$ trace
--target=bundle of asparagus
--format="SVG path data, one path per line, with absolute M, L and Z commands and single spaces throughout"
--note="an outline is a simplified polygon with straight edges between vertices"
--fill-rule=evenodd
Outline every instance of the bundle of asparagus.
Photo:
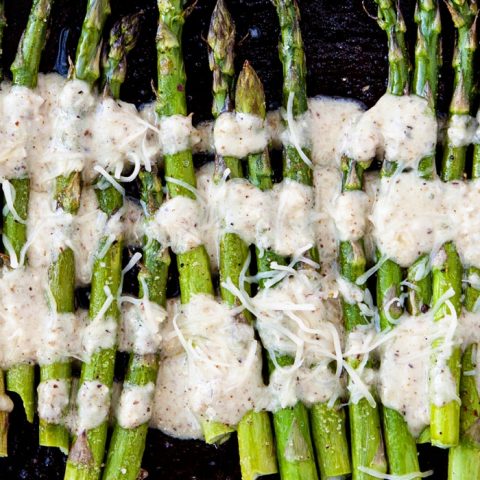
M 120 315 L 118 302 L 108 300 L 119 291 L 121 283 L 123 240 L 121 234 L 111 242 L 107 236 L 100 241 L 93 268 L 89 314 L 89 318 L 93 321 L 100 315 L 118 322 Z M 103 419 L 100 424 L 90 426 L 83 430 L 79 431 L 70 449 L 65 475 L 66 479 L 82 478 L 95 479 L 100 477 L 102 468 L 108 427 L 108 419 Z M 125 78 L 126 56 L 136 43 L 140 19 L 137 14 L 124 19 L 114 26 L 111 32 L 109 42 L 109 50 L 104 67 L 105 91 L 115 98 L 119 98 L 121 85 Z M 101 31 L 110 12 L 109 4 L 107 0 L 103 5 L 92 2 L 87 9 L 80 45 L 87 44 L 92 51 L 92 45 L 96 45 L 96 53 L 89 57 L 88 64 L 82 56 L 82 49 L 78 49 L 77 60 L 84 69 L 79 78 L 89 80 L 92 85 L 99 79 L 100 71 L 98 63 Z M 111 348 L 101 348 L 94 352 L 88 363 L 83 363 L 78 396 L 83 386 L 94 384 L 94 388 L 112 388 L 113 381 L 116 347 L 115 343 Z M 97 183 L 97 196 L 100 209 L 111 218 L 123 205 L 123 196 L 113 184 L 104 189 L 100 187 L 102 180 Z M 104 305 L 109 305 L 105 312 Z M 109 245 L 105 252 L 107 241 Z
M 33 3 L 26 29 L 21 39 L 15 60 L 11 67 L 14 84 L 32 89 L 36 86 L 41 54 L 45 45 L 49 17 L 51 12 L 52 2 L 39 0 Z M 8 241 L 17 260 L 21 261 L 22 251 L 27 239 L 27 231 L 26 222 L 28 213 L 29 191 L 29 178 L 15 178 L 10 181 L 12 187 L 15 191 L 15 200 L 13 206 L 18 215 L 17 219 L 12 211 L 7 211 L 4 220 L 3 240 L 5 248 Z M 28 422 L 33 422 L 34 414 L 34 365 L 23 364 L 11 368 L 7 373 L 7 389 L 18 394 L 22 400 Z M 11 257 L 10 262 L 14 261 Z
M 263 88 L 260 81 L 251 67 L 247 63 L 239 76 L 234 99 L 233 91 L 234 69 L 235 26 L 224 1 L 219 0 L 213 12 L 208 36 L 210 69 L 213 73 L 213 99 L 212 112 L 215 118 L 221 113 L 231 111 L 235 103 L 237 112 L 255 115 L 261 118 L 265 116 L 265 102 L 263 96 Z M 277 473 L 277 469 L 270 420 L 267 412 L 252 412 L 246 414 L 237 427 L 240 461 L 242 476 L 246 480 Z M 228 279 L 238 288 L 242 270 L 249 255 L 249 247 L 236 233 L 225 233 L 220 240 L 219 267 L 222 299 L 231 306 L 238 305 L 239 301 L 222 285 Z M 216 154 L 214 180 L 218 182 L 226 177 L 231 178 L 242 178 L 244 174 L 243 159 Z M 253 322 L 249 311 L 245 310 L 238 317 L 239 322 Z
M 266 408 L 262 398 L 254 403 L 259 409 L 246 411 L 238 424 L 218 422 L 193 410 L 206 443 L 220 445 L 237 432 L 242 479 L 249 480 L 279 472 L 281 479 L 354 478 L 421 478 L 416 442 L 423 442 L 449 449 L 449 479 L 480 478 L 480 445 L 478 430 L 477 344 L 469 344 L 463 354 L 455 338 L 450 359 L 443 365 L 440 353 L 447 339 L 434 339 L 430 370 L 431 384 L 447 369 L 455 381 L 459 399 L 440 405 L 431 397 L 430 424 L 417 439 L 401 411 L 382 404 L 374 384 L 365 382 L 367 392 L 351 397 L 346 410 L 341 398 L 307 404 L 298 399 L 286 408 Z M 88 322 L 100 320 L 107 329 L 122 322 L 122 286 L 124 273 L 141 257 L 138 276 L 139 295 L 130 299 L 139 309 L 141 321 L 148 322 L 147 310 L 153 309 L 160 318 L 169 317 L 186 355 L 195 355 L 195 345 L 188 345 L 176 322 L 178 317 L 167 312 L 167 287 L 171 254 L 178 268 L 181 303 L 185 306 L 201 295 L 225 306 L 237 323 L 257 327 L 262 338 L 261 311 L 255 309 L 255 298 L 281 286 L 266 280 L 283 268 L 286 278 L 323 274 L 322 250 L 312 245 L 299 261 L 254 241 L 251 246 L 241 234 L 230 231 L 223 218 L 215 218 L 222 230 L 218 242 L 221 302 L 215 299 L 216 288 L 205 244 L 176 253 L 171 245 L 149 235 L 166 201 L 181 197 L 198 200 L 190 129 L 181 143 L 163 145 L 162 163 L 138 167 L 131 176 L 139 179 L 141 203 L 143 207 L 142 248 L 122 271 L 123 229 L 101 239 L 94 261 Z M 73 406 L 63 405 L 60 424 L 40 415 L 40 444 L 69 451 L 65 479 L 143 479 L 142 460 L 154 399 L 160 359 L 159 349 L 131 351 L 107 454 L 108 419 L 118 342 L 113 334 L 113 344 L 102 344 L 84 361 L 78 387 L 77 406 L 95 394 L 106 411 L 92 413 L 69 432 L 68 413 Z M 341 301 L 347 336 L 376 327 L 362 305 L 369 293 L 365 281 L 375 270 L 379 344 L 396 335 L 397 326 L 410 314 L 416 320 L 431 315 L 435 322 L 462 317 L 462 303 L 474 319 L 479 298 L 478 265 L 467 265 L 467 287 L 462 301 L 462 260 L 453 239 L 442 246 L 434 255 L 424 252 L 405 270 L 377 245 L 376 266 L 367 273 L 364 238 L 339 241 L 339 267 L 341 280 L 364 296 L 359 302 L 343 291 Z M 379 26 L 387 33 L 389 73 L 387 95 L 408 97 L 410 88 L 435 112 L 440 59 L 439 39 L 441 24 L 438 3 L 432 0 L 418 0 L 415 17 L 418 27 L 412 79 L 403 18 L 398 7 L 391 0 L 377 0 Z M 313 192 L 315 160 L 307 141 L 303 145 L 296 128 L 308 115 L 305 57 L 296 0 L 275 0 L 281 35 L 279 51 L 283 69 L 282 179 Z M 235 85 L 235 25 L 224 0 L 219 0 L 213 11 L 208 37 L 209 64 L 213 74 L 213 118 L 219 123 L 223 114 L 253 116 L 264 131 L 267 115 L 262 82 L 250 64 L 245 62 Z M 134 48 L 141 22 L 138 15 L 126 17 L 114 25 L 101 57 L 103 30 L 111 10 L 108 0 L 89 0 L 71 77 L 94 89 L 102 76 L 104 95 L 119 99 L 126 72 L 126 55 Z M 443 150 L 441 178 L 444 182 L 463 182 L 470 149 L 454 136 L 460 117 L 469 120 L 475 97 L 473 57 L 476 48 L 475 1 L 449 0 L 447 4 L 455 26 L 454 87 Z M 185 66 L 182 55 L 182 29 L 188 12 L 184 0 L 158 0 L 156 124 L 146 127 L 157 134 L 187 119 Z M 28 248 L 29 179 L 25 176 L 2 181 L 5 197 L 3 240 L 11 268 L 21 268 Z M 243 156 L 216 154 L 212 183 L 228 190 L 235 182 L 248 181 L 257 191 L 267 193 L 276 189 L 267 143 Z M 12 70 L 14 85 L 35 89 L 41 52 L 45 43 L 51 2 L 35 0 Z M 56 252 L 48 271 L 48 304 L 52 314 L 75 314 L 75 248 L 68 245 Z M 82 171 L 56 176 L 52 197 L 57 212 L 75 216 L 81 207 Z M 330 361 L 329 369 L 349 378 L 348 390 L 354 391 L 364 369 L 377 370 L 370 350 L 351 356 L 340 351 L 323 353 Z M 29 421 L 34 421 L 34 365 L 25 363 L 7 370 L 7 389 L 20 395 Z M 100 209 L 110 220 L 124 207 L 125 191 L 108 172 L 103 170 L 95 188 Z M 365 190 L 365 173 L 374 159 L 360 160 L 344 152 L 340 162 L 342 195 Z M 60 381 L 68 398 L 72 383 L 72 351 L 65 356 L 40 366 L 40 392 Z M 271 348 L 266 356 L 271 383 L 279 371 L 297 367 L 298 359 Z M 9 402 L 1 372 L 0 383 L 0 456 L 6 455 Z M 435 152 L 421 157 L 415 171 L 425 182 L 435 182 Z M 392 183 L 403 174 L 401 161 L 390 157 L 383 160 L 381 182 Z M 480 171 L 480 147 L 474 145 L 472 179 L 476 180 Z M 305 346 L 293 332 L 281 326 L 283 332 L 301 351 Z M 302 331 L 318 336 L 318 332 L 292 315 Z M 270 307 L 277 311 L 299 308 L 292 303 Z M 120 411 L 128 407 L 134 420 L 126 422 Z M 0 42 L 3 29 L 3 3 L 0 3 Z M 198 224 L 204 220 L 198 203 Z M 268 381 L 259 392 L 269 392 Z M 82 406 L 76 416 L 87 416 Z M 306 302 L 300 309 L 314 309 Z

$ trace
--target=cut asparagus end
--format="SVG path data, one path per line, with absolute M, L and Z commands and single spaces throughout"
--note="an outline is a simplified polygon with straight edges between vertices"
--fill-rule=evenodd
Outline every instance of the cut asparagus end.
M 22 401 L 25 410 L 26 418 L 29 423 L 33 423 L 35 411 L 35 401 L 34 378 L 34 366 L 25 364 L 21 364 L 10 368 L 7 373 L 7 390 L 18 394 Z
M 307 409 L 302 403 L 298 402 L 294 407 L 281 409 L 273 414 L 273 420 L 276 436 L 276 444 L 280 475 L 282 479 L 303 480 L 318 480 L 318 475 L 313 450 Z
M 8 457 L 8 433 L 9 417 L 9 413 L 5 411 L 0 411 L 0 457 Z
M 362 399 L 356 404 L 349 404 L 350 420 L 353 480 L 370 480 L 371 476 L 359 470 L 359 467 L 366 467 L 382 473 L 386 473 L 388 466 L 385 454 L 379 414 L 377 408 L 370 405 L 366 399 Z
M 254 480 L 260 476 L 271 475 L 278 472 L 274 445 L 269 415 L 268 412 L 251 412 L 244 415 L 237 428 L 238 439 L 242 480 Z
M 49 423 L 42 419 L 40 419 L 39 426 L 39 445 L 47 447 L 56 447 L 60 449 L 64 454 L 68 454 L 70 442 L 70 435 L 66 427 L 62 425 L 58 425 Z
M 435 405 L 431 405 L 431 413 L 430 417 L 431 421 L 430 429 L 431 441 L 432 445 L 442 448 L 449 448 L 458 445 L 459 441 L 459 424 L 460 406 L 457 401 L 454 400 L 441 407 Z
M 464 443 L 462 442 L 457 446 L 450 449 L 448 460 L 448 480 L 461 480 L 478 478 L 480 470 L 480 449 Z
M 431 441 L 432 445 L 442 448 L 448 448 L 456 446 L 459 441 L 460 419 L 460 405 L 457 400 L 453 400 L 442 406 L 431 405 L 430 425 L 431 437 Z M 453 351 L 448 363 L 447 363 L 457 384 L 459 384 L 461 353 L 460 348 L 456 347 Z
M 346 432 L 346 416 L 343 408 L 339 406 L 338 402 L 331 408 L 326 404 L 316 404 L 311 407 L 310 413 L 313 437 L 317 453 L 317 460 L 322 478 L 343 478 L 351 473 L 351 467 L 348 442 Z M 321 445 L 324 447 L 319 449 L 317 445 Z
M 116 425 L 113 433 L 106 463 L 102 478 L 104 480 L 117 480 L 120 478 L 123 480 L 136 480 L 139 476 L 141 468 L 141 462 L 145 446 L 146 438 L 148 430 L 148 424 L 144 424 L 132 429 L 126 429 Z
M 218 422 L 205 420 L 201 422 L 202 426 L 202 430 L 204 435 L 205 441 L 208 444 L 214 444 L 219 445 L 225 442 L 230 438 L 230 434 L 236 430 L 232 427 Z

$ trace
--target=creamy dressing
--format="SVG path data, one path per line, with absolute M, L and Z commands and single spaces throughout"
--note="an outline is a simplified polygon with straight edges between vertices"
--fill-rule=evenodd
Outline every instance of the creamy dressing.
M 468 332 L 480 330 L 480 316 L 464 312 L 458 323 L 465 325 L 456 330 L 457 322 L 456 315 L 448 314 L 441 320 L 435 321 L 433 312 L 417 316 L 403 315 L 397 320 L 393 329 L 378 334 L 371 326 L 361 326 L 349 334 L 345 355 L 363 359 L 356 373 L 358 377 L 350 376 L 351 382 L 349 386 L 351 402 L 367 396 L 366 391 L 375 386 L 383 405 L 398 411 L 403 415 L 412 433 L 416 438 L 430 421 L 430 404 L 441 406 L 457 398 L 455 381 L 447 364 L 453 347 L 462 343 L 462 336 Z M 366 360 L 373 357 L 380 359 L 380 367 L 378 371 L 365 368 Z M 470 337 L 469 342 L 476 340 Z
M 347 133 L 360 118 L 364 109 L 360 103 L 347 99 L 324 97 L 321 96 L 309 99 L 308 103 L 309 107 L 311 125 L 310 130 L 311 134 L 312 158 L 314 165 L 318 167 L 331 167 L 339 164 L 342 153 L 345 145 Z
M 255 408 L 255 402 L 263 392 L 263 384 L 261 374 L 260 347 L 254 336 L 253 328 L 235 317 L 231 309 L 212 298 L 204 295 L 195 295 L 189 303 L 181 306 L 174 306 L 163 333 L 164 340 L 155 396 L 155 402 L 152 422 L 166 433 L 183 438 L 195 434 L 195 428 L 202 420 L 213 420 L 236 426 L 246 412 Z
M 49 423 L 60 424 L 64 422 L 64 416 L 69 403 L 70 381 L 54 379 L 41 382 L 37 387 L 38 401 L 38 416 Z
M 447 138 L 450 145 L 454 147 L 462 147 L 470 145 L 473 141 L 478 127 L 477 119 L 468 115 L 452 115 L 449 119 L 447 133 Z
M 17 363 L 46 363 L 64 358 L 69 354 L 69 346 L 76 342 L 76 323 L 70 314 L 51 315 L 47 302 L 45 288 L 47 281 L 47 271 L 41 270 L 20 268 L 15 270 L 10 270 L 4 267 L 1 272 L 0 291 L 0 313 L 2 321 L 0 323 L 0 364 L 3 370 Z
M 364 236 L 366 232 L 368 218 L 365 217 L 364 213 L 368 208 L 370 199 L 364 191 L 349 191 L 340 194 L 337 198 L 334 207 L 334 215 L 336 219 L 335 223 L 339 241 L 354 241 L 358 240 Z
M 142 166 L 149 172 L 153 166 L 159 163 L 161 154 L 170 154 L 190 148 L 200 141 L 200 136 L 191 125 L 191 117 L 175 116 L 167 118 L 157 118 L 152 107 L 146 107 L 144 112 L 139 112 L 134 105 L 94 93 L 87 83 L 77 79 L 67 80 L 56 74 L 39 74 L 38 86 L 35 90 L 3 83 L 0 93 L 0 110 L 3 114 L 0 135 L 2 147 L 0 151 L 0 178 L 30 177 L 32 190 L 47 191 L 57 175 L 68 175 L 73 172 L 81 172 L 85 184 L 91 184 L 99 175 L 99 168 L 109 172 L 117 181 L 124 182 L 133 181 Z
M 106 318 L 102 315 L 97 315 L 94 319 L 86 321 L 86 325 L 82 333 L 82 352 L 84 358 L 90 358 L 96 352 L 102 349 L 110 349 L 117 343 L 117 322 L 115 318 L 107 316 Z
M 121 351 L 128 351 L 140 355 L 154 354 L 158 352 L 162 343 L 161 327 L 166 318 L 167 314 L 166 310 L 157 304 L 145 298 L 140 300 L 127 297 L 123 297 L 122 312 L 122 327 L 120 333 L 119 347 Z
M 310 148 L 312 135 L 310 130 L 311 124 L 310 111 L 308 110 L 304 113 L 296 117 L 293 117 L 293 113 L 290 109 L 293 105 L 293 99 L 289 100 L 286 112 L 282 109 L 280 113 L 282 117 L 284 125 L 284 129 L 280 133 L 280 140 L 281 144 L 291 146 L 303 148 Z
M 9 413 L 13 411 L 14 406 L 13 402 L 8 395 L 4 394 L 0 394 L 0 411 L 4 412 Z
M 176 438 L 187 439 L 202 439 L 203 435 L 200 420 L 190 405 L 190 395 L 185 394 L 188 392 L 190 379 L 189 366 L 189 361 L 187 355 L 181 353 L 175 356 L 162 358 L 160 362 L 155 392 L 154 408 L 150 422 L 151 427 L 159 429 L 166 434 Z
M 378 155 L 386 160 L 398 163 L 401 168 L 416 168 L 423 157 L 430 155 L 434 152 L 437 140 L 437 121 L 426 99 L 413 95 L 396 96 L 387 93 L 370 109 L 363 114 L 349 132 L 346 139 L 345 152 L 348 156 L 358 161 L 368 162 Z
M 84 381 L 78 391 L 77 400 L 76 424 L 75 429 L 78 434 L 96 427 L 107 421 L 110 407 L 110 389 L 105 385 L 97 381 Z
M 157 240 L 161 245 L 170 247 L 175 254 L 184 253 L 193 249 L 203 243 L 203 237 L 206 232 L 203 231 L 204 222 L 203 218 L 202 208 L 197 201 L 183 196 L 178 196 L 168 200 L 161 205 L 152 221 L 149 221 L 146 227 L 146 233 L 149 237 Z
M 428 181 L 423 180 L 414 172 L 400 174 L 388 179 L 382 179 L 379 192 L 370 217 L 373 224 L 373 236 L 382 253 L 395 261 L 404 267 L 411 265 L 421 254 L 436 251 L 447 241 L 454 240 L 464 265 L 480 265 L 480 251 L 477 247 L 480 236 L 480 219 L 475 210 L 480 201 L 480 185 L 479 181 L 442 183 L 439 179 Z
M 257 316 L 256 325 L 264 347 L 273 359 L 276 354 L 291 356 L 294 360 L 293 365 L 288 367 L 277 367 L 270 381 L 269 388 L 272 397 L 268 408 L 274 410 L 295 405 L 299 399 L 310 405 L 339 397 L 344 393 L 340 378 L 341 364 L 337 374 L 328 367 L 341 354 L 343 329 L 341 323 L 341 313 L 338 303 L 324 300 L 328 295 L 322 288 L 321 276 L 312 270 L 299 270 L 292 276 L 286 278 L 274 287 L 261 290 L 252 300 L 252 310 Z
M 244 158 L 253 153 L 261 152 L 268 146 L 268 138 L 263 119 L 257 116 L 245 113 L 231 112 L 223 112 L 215 121 L 213 133 L 213 142 L 216 153 L 223 156 L 232 156 L 238 158 Z
M 119 425 L 123 428 L 131 429 L 148 422 L 152 414 L 152 407 L 155 385 L 151 382 L 141 386 L 129 384 L 124 384 L 116 411 L 116 417 Z
M 321 97 L 309 100 L 309 111 L 293 119 L 290 97 L 287 111 L 269 112 L 266 122 L 251 115 L 225 113 L 215 122 L 194 129 L 191 116 L 157 117 L 152 103 L 139 112 L 132 104 L 98 96 L 83 81 L 63 79 L 57 75 L 40 75 L 36 91 L 3 83 L 0 96 L 1 124 L 0 177 L 8 206 L 12 210 L 15 193 L 8 179 L 28 175 L 31 179 L 27 244 L 18 259 L 11 255 L 9 268 L 0 271 L 0 366 L 3 370 L 17 363 L 49 363 L 73 357 L 87 361 L 96 350 L 120 345 L 120 349 L 139 355 L 159 354 L 161 361 L 156 385 L 126 385 L 115 407 L 117 422 L 126 429 L 146 423 L 179 438 L 202 438 L 201 422 L 212 420 L 235 426 L 248 410 L 275 410 L 302 402 L 309 405 L 345 397 L 345 370 L 349 376 L 350 403 L 364 398 L 374 403 L 371 389 L 378 388 L 382 403 L 401 412 L 415 436 L 429 421 L 430 401 L 439 406 L 457 398 L 454 381 L 446 363 L 453 346 L 480 340 L 480 315 L 463 312 L 458 320 L 451 312 L 441 322 L 433 322 L 432 313 L 417 317 L 402 316 L 393 331 L 377 334 L 372 327 L 360 328 L 344 340 L 339 297 L 360 307 L 363 315 L 374 323 L 378 316 L 369 291 L 338 277 L 337 261 L 339 241 L 364 238 L 370 259 L 377 244 L 384 258 L 391 258 L 406 267 L 422 253 L 434 252 L 425 270 L 443 259 L 442 243 L 453 239 L 465 265 L 480 265 L 480 228 L 476 207 L 480 202 L 480 182 L 446 183 L 420 180 L 415 172 L 400 173 L 401 169 L 416 168 L 419 160 L 435 150 L 437 123 L 425 100 L 412 96 L 385 96 L 366 113 L 357 102 Z M 95 254 L 100 259 L 110 244 L 123 236 L 127 245 L 140 246 L 145 235 L 180 254 L 204 243 L 215 268 L 218 264 L 219 239 L 224 232 L 237 233 L 245 242 L 293 258 L 286 268 L 272 264 L 267 279 L 268 287 L 252 298 L 243 290 L 226 285 L 256 317 L 257 330 L 272 359 L 278 354 L 292 356 L 293 365 L 274 369 L 267 387 L 262 381 L 260 347 L 252 329 L 236 310 L 208 296 L 196 295 L 186 306 L 170 302 L 169 312 L 147 299 L 121 296 L 121 292 L 109 292 L 108 302 L 117 301 L 122 310 L 122 324 L 102 314 L 89 321 L 86 311 L 56 315 L 53 296 L 48 287 L 48 267 L 67 246 L 75 252 L 76 285 L 89 285 Z M 142 207 L 126 198 L 124 207 L 109 219 L 100 209 L 92 183 L 102 174 L 101 188 L 112 184 L 123 193 L 121 183 L 133 181 L 141 168 L 149 171 L 161 162 L 161 156 L 192 148 L 241 157 L 261 151 L 270 144 L 312 149 L 314 188 L 287 179 L 264 193 L 241 178 L 214 183 L 212 163 L 199 170 L 194 199 L 178 197 L 165 201 L 152 221 L 145 223 Z M 399 164 L 399 172 L 391 178 L 379 180 L 376 174 L 365 174 L 365 192 L 341 192 L 340 158 L 346 154 L 362 162 L 379 155 Z M 78 391 L 75 433 L 103 424 L 109 414 L 111 390 L 100 382 L 86 381 Z M 62 380 L 47 380 L 39 385 L 39 416 L 52 423 L 64 423 L 70 384 Z M 72 216 L 57 209 L 50 193 L 54 177 L 80 171 L 84 182 L 78 215 Z M 448 126 L 448 137 L 453 146 L 462 146 L 478 139 L 478 122 L 468 116 L 454 116 Z M 316 243 L 322 260 L 319 273 L 304 253 Z M 381 358 L 380 370 L 365 367 L 369 356 Z M 0 410 L 11 411 L 12 401 L 6 395 L 0 396 Z M 352 356 L 364 358 L 355 370 L 344 360 Z M 11 252 L 8 238 L 4 238 L 5 248 Z M 478 363 L 475 375 L 480 385 Z
M 212 240 L 216 245 L 223 232 L 237 233 L 247 244 L 255 244 L 263 249 L 271 249 L 283 255 L 293 255 L 301 248 L 314 242 L 314 229 L 315 217 L 313 188 L 288 179 L 276 184 L 272 190 L 263 191 L 251 185 L 246 179 L 235 179 L 215 184 L 212 179 L 213 170 L 211 165 L 207 165 L 199 172 L 198 183 L 199 194 L 206 209 L 204 217 L 208 238 L 204 242 L 213 256 Z
M 245 179 L 236 179 L 214 183 L 212 164 L 208 164 L 199 172 L 196 193 L 196 200 L 181 196 L 175 197 L 164 202 L 153 219 L 146 227 L 146 234 L 172 249 L 176 253 L 183 253 L 201 245 L 205 245 L 210 255 L 215 271 L 218 267 L 218 245 L 221 235 L 226 232 L 238 234 L 247 244 L 254 244 L 264 249 L 271 249 L 283 255 L 294 255 L 302 246 L 314 244 L 315 239 L 314 230 L 315 217 L 313 188 L 288 179 L 276 185 L 272 190 L 263 191 L 253 186 Z

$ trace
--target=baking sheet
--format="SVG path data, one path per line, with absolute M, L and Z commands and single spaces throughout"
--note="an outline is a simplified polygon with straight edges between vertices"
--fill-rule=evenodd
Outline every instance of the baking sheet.
M 346 96 L 358 99 L 370 106 L 385 92 L 387 74 L 386 45 L 385 35 L 364 10 L 361 0 L 299 0 L 308 67 L 308 95 Z M 149 431 L 143 465 L 151 479 L 235 480 L 240 478 L 236 438 L 217 448 L 195 441 L 179 441 L 168 437 L 157 431 Z M 279 31 L 275 11 L 269 0 L 226 0 L 237 25 L 236 63 L 238 72 L 245 59 L 249 60 L 264 82 L 268 107 L 272 109 L 279 107 L 281 100 L 281 65 L 278 59 L 277 47 Z M 51 480 L 63 478 L 65 458 L 58 450 L 38 447 L 38 424 L 30 425 L 25 421 L 19 402 L 15 401 L 16 408 L 11 416 L 9 443 L 10 458 L 0 460 L 0 480 Z M 140 104 L 155 98 L 151 84 L 156 74 L 156 52 L 154 43 L 157 15 L 155 0 L 120 1 L 112 2 L 112 14 L 109 25 L 123 14 L 144 10 L 141 35 L 137 47 L 128 58 L 128 76 L 122 92 L 122 99 Z M 211 0 L 198 0 L 185 25 L 184 34 L 184 46 L 188 80 L 187 87 L 189 111 L 194 113 L 194 122 L 210 118 L 210 97 L 211 74 L 208 68 L 207 51 L 205 42 L 211 13 L 215 2 Z M 60 71 L 65 71 L 69 56 L 73 58 L 85 10 L 86 0 L 57 0 L 53 7 L 51 29 L 41 66 L 43 72 L 51 71 L 57 66 Z M 31 2 L 24 0 L 6 0 L 7 29 L 5 35 L 3 65 L 6 72 L 14 57 L 17 44 L 26 22 Z M 444 63 L 440 88 L 440 109 L 446 111 L 451 90 L 451 76 L 452 26 L 442 1 L 442 11 L 444 22 Z M 427 446 L 419 446 L 422 470 L 435 468 L 435 479 L 447 478 L 447 452 Z M 415 31 L 413 23 L 414 0 L 400 1 L 409 31 L 410 46 L 413 53 Z M 121 378 L 126 356 L 120 356 L 116 371 L 117 378 Z M 365 7 L 370 14 L 375 14 L 374 2 L 366 0 Z M 79 292 L 79 302 L 88 303 L 88 291 Z M 66 49 L 59 57 L 59 42 L 63 38 Z M 176 284 L 173 280 L 169 290 L 170 296 L 176 293 Z M 133 282 L 129 288 L 136 289 Z

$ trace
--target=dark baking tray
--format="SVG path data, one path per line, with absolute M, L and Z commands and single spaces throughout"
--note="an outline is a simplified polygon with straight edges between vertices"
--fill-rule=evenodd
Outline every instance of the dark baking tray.
M 299 0 L 308 67 L 308 92 L 310 96 L 322 94 L 355 98 L 370 106 L 385 92 L 387 74 L 386 37 L 365 9 L 373 16 L 376 10 L 372 1 L 350 0 Z M 175 440 L 157 431 L 150 430 L 143 465 L 151 479 L 231 480 L 240 478 L 236 438 L 219 447 L 207 446 L 202 442 Z M 274 9 L 269 0 L 227 0 L 236 23 L 238 43 L 236 50 L 237 72 L 246 58 L 250 61 L 264 82 L 268 107 L 274 109 L 280 106 L 282 74 L 277 49 L 279 30 Z M 0 460 L 0 480 L 51 480 L 63 478 L 65 458 L 58 450 L 38 446 L 38 424 L 30 425 L 26 422 L 17 398 L 15 398 L 15 409 L 11 416 L 9 443 L 10 458 Z M 212 10 L 215 2 L 211 0 L 198 0 L 186 22 L 184 32 L 185 59 L 188 78 L 187 87 L 189 111 L 194 113 L 194 122 L 210 118 L 210 94 L 211 76 L 208 66 L 205 39 Z M 137 46 L 128 61 L 128 76 L 122 92 L 123 99 L 139 104 L 154 99 L 151 83 L 156 74 L 154 41 L 157 17 L 155 0 L 113 1 L 110 24 L 124 14 L 144 10 L 141 35 Z M 87 1 L 57 0 L 53 8 L 50 34 L 40 68 L 46 73 L 55 69 L 66 74 L 67 56 L 73 57 Z M 26 22 L 31 2 L 24 0 L 6 0 L 7 25 L 2 63 L 6 72 L 14 57 L 17 44 Z M 440 88 L 440 109 L 446 112 L 451 91 L 451 72 L 450 67 L 453 38 L 451 21 L 442 3 L 444 34 L 444 63 Z M 447 452 L 426 445 L 419 446 L 421 469 L 435 468 L 435 479 L 447 478 Z M 413 53 L 415 31 L 413 20 L 414 0 L 405 0 L 400 2 L 408 26 L 410 47 Z M 124 356 L 118 356 L 117 377 L 121 378 L 125 360 Z M 78 295 L 79 303 L 88 303 L 88 294 L 84 291 Z M 170 294 L 175 294 L 175 276 L 173 272 Z M 135 289 L 133 280 L 129 288 Z M 62 42 L 65 48 L 58 48 Z

